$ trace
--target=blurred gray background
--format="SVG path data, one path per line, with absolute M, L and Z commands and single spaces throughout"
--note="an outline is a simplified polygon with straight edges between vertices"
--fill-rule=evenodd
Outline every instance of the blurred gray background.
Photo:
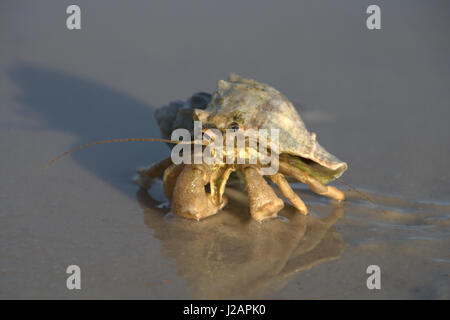
M 44 174 L 41 169 L 54 156 L 77 145 L 101 139 L 136 137 L 160 137 L 159 130 L 153 117 L 153 109 L 175 99 L 186 99 L 195 91 L 214 91 L 218 79 L 224 79 L 230 71 L 271 84 L 296 104 L 309 129 L 315 132 L 323 146 L 350 165 L 344 180 L 367 192 L 404 198 L 416 202 L 449 205 L 450 181 L 450 127 L 448 123 L 450 116 L 450 5 L 448 1 L 205 1 L 15 1 L 0 2 L 0 238 L 0 297 L 114 297 L 180 298 L 188 296 L 183 277 L 176 275 L 174 264 L 160 255 L 158 242 L 144 225 L 131 178 L 136 167 L 154 162 L 170 154 L 167 147 L 158 143 L 136 143 L 105 145 L 82 151 L 60 161 Z M 92 285 L 79 294 L 65 290 L 65 266 L 77 263 L 84 267 Z M 74 3 L 81 7 L 82 30 L 69 31 L 66 27 L 66 7 Z M 382 29 L 374 31 L 366 29 L 366 9 L 369 4 L 380 5 Z M 278 297 L 302 298 L 294 288 L 287 288 Z M 143 278 L 156 285 L 140 286 Z M 170 279 L 170 284 L 160 285 L 160 279 Z

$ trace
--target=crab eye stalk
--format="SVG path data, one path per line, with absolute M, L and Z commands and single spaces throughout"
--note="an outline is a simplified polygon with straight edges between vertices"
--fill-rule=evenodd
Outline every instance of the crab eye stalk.
M 237 131 L 240 129 L 239 124 L 236 122 L 232 122 L 231 124 L 230 122 L 229 129 L 230 129 L 236 132 Z

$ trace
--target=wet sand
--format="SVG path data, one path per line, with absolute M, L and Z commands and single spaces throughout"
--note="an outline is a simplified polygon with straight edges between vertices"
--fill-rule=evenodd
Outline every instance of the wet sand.
M 78 1 L 82 11 L 82 31 L 69 31 L 65 28 L 66 4 L 40 0 L 39 4 L 22 1 L 3 1 L 0 8 L 0 298 L 61 298 L 66 299 L 111 298 L 178 299 L 182 298 L 369 299 L 449 299 L 450 243 L 450 125 L 450 81 L 449 4 L 444 1 L 410 1 L 382 2 L 382 30 L 369 32 L 365 27 L 366 3 L 354 0 L 340 4 L 330 1 L 278 5 L 268 1 L 244 4 L 236 1 L 213 5 L 207 1 L 178 5 L 157 1 L 132 6 L 118 1 Z M 174 99 L 185 99 L 197 91 L 210 91 L 231 71 L 271 84 L 295 102 L 309 130 L 316 132 L 320 144 L 350 165 L 342 179 L 370 195 L 376 206 L 341 184 L 333 184 L 345 191 L 348 199 L 341 205 L 313 194 L 300 184 L 294 186 L 312 212 L 308 217 L 299 216 L 288 203 L 277 220 L 261 224 L 251 221 L 243 190 L 229 189 L 230 204 L 219 214 L 198 224 L 171 215 L 159 182 L 148 191 L 140 190 L 132 181 L 135 169 L 170 155 L 166 145 L 155 143 L 132 143 L 104 145 L 74 153 L 44 172 L 42 168 L 57 154 L 76 146 L 100 139 L 160 136 L 152 110 Z M 82 290 L 69 292 L 66 287 L 66 266 L 78 264 L 82 271 Z M 366 269 L 370 264 L 381 267 L 381 290 L 368 290 Z

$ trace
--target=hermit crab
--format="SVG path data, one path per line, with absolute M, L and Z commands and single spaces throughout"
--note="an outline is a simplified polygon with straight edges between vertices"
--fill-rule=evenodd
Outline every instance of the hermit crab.
M 244 130 L 277 129 L 279 141 L 278 150 L 278 172 L 264 176 L 260 173 L 264 166 L 259 162 L 252 164 L 241 163 L 237 161 L 222 163 L 173 163 L 172 158 L 165 159 L 148 168 L 138 169 L 137 183 L 144 188 L 148 188 L 154 179 L 163 178 L 164 192 L 171 203 L 173 214 L 187 218 L 199 220 L 215 214 L 228 203 L 224 193 L 229 177 L 243 180 L 247 191 L 251 217 L 258 221 L 274 218 L 284 205 L 283 200 L 279 198 L 267 180 L 277 185 L 283 196 L 302 214 L 307 214 L 308 210 L 301 198 L 292 189 L 288 182 L 295 180 L 306 184 L 315 193 L 340 201 L 344 199 L 343 192 L 326 184 L 340 177 L 347 168 L 347 164 L 326 151 L 316 140 L 316 134 L 310 133 L 291 102 L 282 94 L 271 86 L 231 73 L 226 81 L 220 80 L 214 93 L 196 93 L 187 102 L 177 101 L 154 111 L 164 139 L 171 140 L 171 132 L 179 127 L 192 131 L 194 120 L 201 121 L 205 128 L 218 130 L 225 133 L 230 129 L 234 132 Z M 246 147 L 243 153 L 245 158 L 256 152 Z M 200 149 L 204 150 L 205 144 Z
M 215 214 L 226 205 L 227 199 L 224 193 L 228 181 L 237 180 L 245 182 L 251 215 L 255 220 L 260 221 L 275 217 L 284 206 L 283 200 L 279 198 L 266 180 L 270 180 L 277 185 L 282 194 L 302 214 L 307 214 L 308 210 L 301 198 L 290 188 L 289 181 L 297 181 L 307 184 L 313 192 L 340 201 L 345 198 L 343 192 L 326 184 L 340 177 L 347 168 L 347 164 L 326 151 L 317 141 L 315 133 L 310 133 L 291 102 L 277 90 L 270 86 L 232 73 L 226 81 L 220 79 L 213 95 L 202 92 L 194 94 L 187 102 L 176 101 L 155 111 L 155 116 L 164 139 L 146 138 L 132 138 L 97 141 L 67 151 L 54 158 L 45 168 L 67 154 L 90 146 L 107 143 L 138 141 L 151 141 L 166 142 L 172 145 L 190 146 L 183 151 L 183 159 L 193 160 L 180 163 L 173 160 L 173 148 L 171 157 L 165 159 L 148 168 L 138 169 L 136 182 L 143 188 L 148 188 L 154 179 L 162 178 L 166 197 L 171 201 L 173 214 L 192 219 L 199 220 Z M 262 141 L 267 139 L 260 134 L 267 131 L 276 132 L 277 142 L 270 141 L 270 159 L 275 160 L 277 171 L 267 174 L 267 155 L 261 152 Z M 217 152 L 209 146 L 218 142 L 223 132 L 227 138 L 245 136 L 244 145 L 226 145 L 224 152 Z M 194 131 L 194 142 L 174 140 L 171 134 L 180 129 L 190 132 Z M 195 123 L 201 123 L 205 128 L 203 138 L 195 138 Z M 199 154 L 209 153 L 218 161 L 195 161 Z M 193 148 L 193 155 L 185 155 Z

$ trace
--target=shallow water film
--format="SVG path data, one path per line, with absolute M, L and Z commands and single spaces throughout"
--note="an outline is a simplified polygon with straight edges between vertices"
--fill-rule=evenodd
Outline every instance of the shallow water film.
M 450 69 L 448 31 L 450 27 L 450 4 L 446 1 L 378 1 L 382 13 L 380 30 L 369 30 L 366 25 L 368 3 L 357 1 L 298 1 L 282 5 L 275 1 L 170 2 L 78 1 L 82 19 L 81 30 L 67 30 L 67 2 L 17 0 L 1 2 L 0 7 L 0 298 L 43 299 L 143 298 L 148 299 L 449 299 L 450 291 L 450 142 Z M 159 180 L 148 190 L 141 189 L 132 181 L 137 167 L 149 165 L 171 155 L 166 144 L 153 142 L 105 144 L 76 152 L 43 171 L 43 167 L 57 154 L 92 141 L 117 138 L 161 137 L 153 110 L 176 99 L 186 99 L 198 91 L 213 92 L 218 81 L 232 71 L 271 85 L 292 100 L 309 130 L 316 133 L 321 145 L 350 165 L 341 179 L 363 192 L 365 196 L 336 181 L 332 185 L 344 191 L 347 199 L 341 203 L 313 194 L 304 184 L 291 184 L 310 210 L 310 216 L 299 215 L 287 201 L 278 218 L 260 224 L 250 218 L 246 191 L 238 186 L 225 190 L 230 203 L 218 214 L 198 223 L 172 215 Z M 78 284 L 67 271 L 69 266 L 78 266 L 81 273 Z

